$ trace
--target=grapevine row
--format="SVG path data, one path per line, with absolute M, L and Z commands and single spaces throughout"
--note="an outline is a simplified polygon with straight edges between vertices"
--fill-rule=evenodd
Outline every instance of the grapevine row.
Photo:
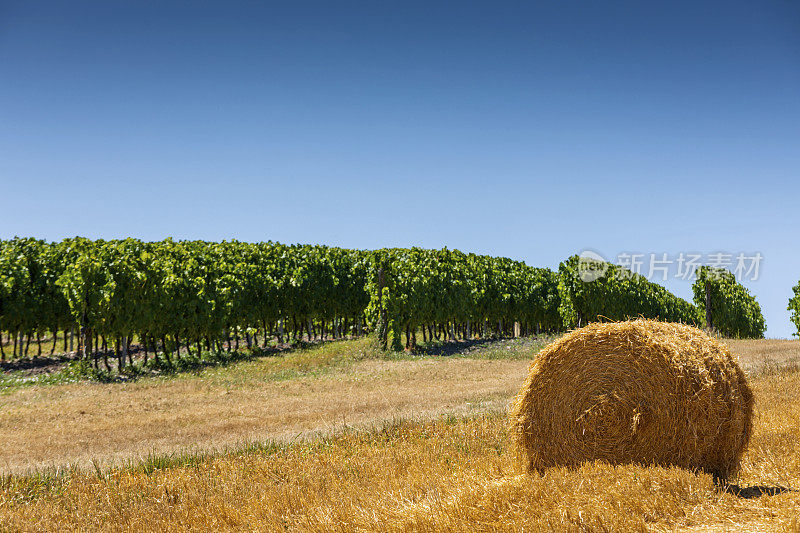
M 400 348 L 401 334 L 406 333 L 406 345 L 414 345 L 419 332 L 425 340 L 511 334 L 516 321 L 525 331 L 560 330 L 556 275 L 549 270 L 531 268 L 521 262 L 447 250 L 399 249 L 364 251 L 318 246 L 265 243 L 178 241 L 144 242 L 134 239 L 108 241 L 77 238 L 51 243 L 26 237 L 0 241 L 0 329 L 13 339 L 12 355 L 20 356 L 34 338 L 41 355 L 41 337 L 51 332 L 55 351 L 58 332 L 77 336 L 77 351 L 87 354 L 114 352 L 120 368 L 132 362 L 130 346 L 135 338 L 143 348 L 145 361 L 151 352 L 169 366 L 181 354 L 199 354 L 204 350 L 219 351 L 242 338 L 248 346 L 293 340 L 360 335 L 373 330 L 381 331 L 383 341 Z
M 559 289 L 561 296 L 561 313 L 566 324 L 572 327 L 603 319 L 618 321 L 637 317 L 654 318 L 667 321 L 698 325 L 702 323 L 701 316 L 697 308 L 690 303 L 674 295 L 662 286 L 648 280 L 643 276 L 613 264 L 604 262 L 597 262 L 589 269 L 586 261 L 581 262 L 578 256 L 572 256 L 560 264 L 559 269 L 560 278 Z M 586 271 L 598 273 L 597 278 L 587 282 L 585 278 Z
M 0 241 L 0 330 L 13 340 L 12 356 L 27 355 L 31 339 L 36 339 L 37 355 L 41 355 L 42 338 L 52 334 L 51 352 L 55 351 L 60 331 L 67 352 L 67 333 L 77 339 L 77 352 L 91 356 L 115 354 L 120 369 L 134 361 L 129 347 L 135 338 L 146 362 L 151 352 L 157 362 L 171 365 L 174 357 L 222 351 L 243 340 L 249 348 L 298 340 L 361 335 L 374 331 L 383 347 L 414 348 L 419 338 L 429 341 L 560 331 L 596 320 L 619 320 L 639 316 L 702 325 L 707 317 L 705 303 L 710 301 L 715 330 L 730 336 L 763 336 L 763 317 L 756 301 L 729 273 L 710 276 L 711 270 L 701 269 L 695 288 L 696 307 L 658 285 L 613 264 L 601 264 L 603 274 L 587 282 L 577 255 L 561 263 L 558 272 L 499 257 L 463 253 L 457 250 L 393 249 L 362 251 L 322 246 L 263 243 L 180 241 L 145 242 L 134 239 L 105 241 L 74 238 L 53 243 L 26 237 Z M 7 357 L 0 341 L 1 357 Z
M 735 276 L 727 270 L 705 266 L 698 269 L 693 287 L 694 300 L 707 326 L 725 337 L 734 338 L 763 338 L 766 327 L 765 321 L 758 303 L 745 287 L 736 281 Z

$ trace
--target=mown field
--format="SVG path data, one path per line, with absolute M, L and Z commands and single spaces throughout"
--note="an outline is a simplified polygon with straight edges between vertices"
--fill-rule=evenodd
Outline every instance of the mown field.
M 544 342 L 521 339 L 465 346 L 449 356 L 377 356 L 366 339 L 339 342 L 198 372 L 141 379 L 127 383 L 20 384 L 9 379 L 0 397 L 0 467 L 4 473 L 0 487 L 0 530 L 20 531 L 77 530 L 302 530 L 335 531 L 473 530 L 494 531 L 580 530 L 799 531 L 800 498 L 800 344 L 796 341 L 729 341 L 751 379 L 756 397 L 755 432 L 740 474 L 726 490 L 714 485 L 710 476 L 677 469 L 588 464 L 577 470 L 551 469 L 543 477 L 520 475 L 506 436 L 505 407 L 524 379 L 529 360 Z

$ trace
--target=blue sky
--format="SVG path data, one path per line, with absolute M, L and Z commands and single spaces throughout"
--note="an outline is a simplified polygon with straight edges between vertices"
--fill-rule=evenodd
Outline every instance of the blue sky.
M 390 246 L 448 247 L 521 259 L 533 265 L 555 267 L 561 259 L 588 247 L 613 259 L 619 253 L 762 253 L 761 279 L 746 283 L 763 307 L 770 337 L 787 337 L 793 332 L 785 305 L 800 277 L 797 195 L 800 164 L 800 4 L 792 1 L 714 2 L 307 2 L 5 2 L 0 9 L 0 238 L 23 234 L 56 240 L 66 236 L 270 240 L 371 248 Z M 670 278 L 668 288 L 690 298 L 690 282 Z

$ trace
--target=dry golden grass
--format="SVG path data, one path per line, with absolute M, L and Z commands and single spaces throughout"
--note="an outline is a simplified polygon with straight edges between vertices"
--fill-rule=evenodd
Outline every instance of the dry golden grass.
M 507 400 L 517 393 L 527 374 L 528 361 L 489 354 L 491 359 L 439 358 L 391 361 L 368 359 L 365 340 L 336 343 L 275 358 L 267 358 L 174 379 L 149 379 L 127 384 L 78 383 L 13 389 L 0 397 L 0 471 L 21 473 L 29 469 L 74 464 L 89 466 L 93 461 L 103 465 L 188 448 L 203 450 L 236 446 L 244 441 L 270 439 L 289 440 L 299 436 L 323 435 L 346 426 L 369 424 L 396 417 L 417 417 L 448 412 L 469 412 L 478 409 L 505 409 Z M 800 341 L 727 341 L 750 375 L 800 364 Z
M 0 471 L 21 473 L 32 468 L 115 463 L 183 449 L 221 449 L 247 441 L 271 439 L 283 440 L 324 435 L 348 426 L 361 426 L 392 418 L 432 416 L 446 412 L 505 409 L 507 399 L 516 392 L 526 372 L 527 361 L 454 358 L 392 361 L 368 359 L 330 366 L 331 361 L 343 348 L 360 349 L 359 342 L 341 346 L 331 345 L 281 358 L 269 358 L 172 380 L 152 379 L 122 384 L 86 383 L 20 388 L 0 397 Z M 275 380 L 276 374 L 291 378 Z
M 187 466 L 173 466 L 151 472 L 128 468 L 73 474 L 54 479 L 8 477 L 0 494 L 0 529 L 27 531 L 130 530 L 158 530 L 463 531 L 638 530 L 739 531 L 797 531 L 800 492 L 779 490 L 800 486 L 800 373 L 786 373 L 755 379 L 754 390 L 757 399 L 755 431 L 736 484 L 747 489 L 739 496 L 715 488 L 710 476 L 676 468 L 625 466 L 591 463 L 576 469 L 549 468 L 543 476 L 519 476 L 507 447 L 506 418 L 499 414 L 390 425 L 379 431 L 347 433 L 336 437 L 269 450 L 207 458 Z
M 772 339 L 749 340 L 741 339 L 722 339 L 722 341 L 730 347 L 732 353 L 738 357 L 740 365 L 748 374 L 757 374 L 765 371 L 769 372 L 786 367 L 795 368 L 800 367 L 800 340 Z
M 103 428 L 111 429 L 121 444 L 134 442 L 139 431 L 147 443 L 156 442 L 159 431 L 191 441 L 255 426 L 262 415 L 321 429 L 341 429 L 343 425 L 325 417 L 344 410 L 351 424 L 363 416 L 363 421 L 455 411 L 460 415 L 393 423 L 372 431 L 349 430 L 331 437 L 204 457 L 198 455 L 135 466 L 5 476 L 0 484 L 0 531 L 170 530 L 451 531 L 649 530 L 670 531 L 800 531 L 800 394 L 800 372 L 775 367 L 764 373 L 754 355 L 752 385 L 756 400 L 753 435 L 738 478 L 731 480 L 744 490 L 740 496 L 718 490 L 709 476 L 675 468 L 588 464 L 576 469 L 552 468 L 542 476 L 519 476 L 506 431 L 507 421 L 503 412 L 468 415 L 467 402 L 488 399 L 489 405 L 502 406 L 520 388 L 528 362 L 496 360 L 361 361 L 322 375 L 275 382 L 254 371 L 230 381 L 229 374 L 123 385 L 74 385 L 15 391 L 1 398 L 0 417 L 6 409 L 17 410 L 10 418 L 2 418 L 2 454 L 24 456 L 26 445 L 46 452 L 48 439 L 59 445 L 64 460 L 81 457 L 80 446 L 67 445 L 69 438 L 80 438 L 105 453 Z M 278 407 L 257 404 L 274 400 L 282 394 L 295 399 Z M 49 436 L 33 427 L 40 421 L 50 426 Z M 58 424 L 57 414 L 66 410 L 73 418 Z M 54 427 L 69 434 L 67 439 L 51 432 Z M 305 410 L 293 420 L 290 409 Z M 170 440 L 165 449 L 181 448 Z M 122 417 L 130 427 L 113 421 Z M 82 426 L 80 417 L 91 415 Z

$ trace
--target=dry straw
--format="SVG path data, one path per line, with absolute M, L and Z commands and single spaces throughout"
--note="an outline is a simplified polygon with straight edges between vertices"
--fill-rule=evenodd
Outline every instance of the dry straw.
M 750 436 L 752 425 L 753 397 L 744 374 L 725 345 L 696 328 L 681 324 L 639 319 L 631 321 L 612 323 L 595 323 L 567 334 L 541 351 L 531 365 L 528 377 L 511 410 L 512 434 L 528 471 L 541 471 L 545 468 L 560 465 L 571 466 L 598 459 L 614 463 L 632 463 L 670 465 L 703 470 L 723 480 L 736 471 Z

